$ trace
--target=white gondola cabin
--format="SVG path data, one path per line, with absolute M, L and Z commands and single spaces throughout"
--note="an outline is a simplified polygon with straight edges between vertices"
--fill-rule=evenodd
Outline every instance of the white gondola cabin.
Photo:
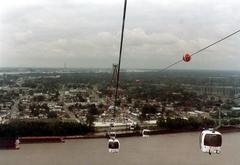
M 201 135 L 200 136 L 200 148 L 202 152 L 209 153 L 209 154 L 214 153 L 219 154 L 221 152 L 222 140 L 222 134 L 220 132 L 212 130 L 213 129 L 208 129 L 210 130 L 206 130 L 202 131 Z
M 142 137 L 149 137 L 150 135 L 149 136 L 150 130 L 146 129 L 143 129 L 142 133 Z
M 108 149 L 110 153 L 118 153 L 120 149 L 120 143 L 118 139 L 114 138 L 110 139 L 109 138 L 108 145 Z
M 116 132 L 109 132 L 108 135 L 110 139 L 115 139 L 116 137 Z
M 133 124 L 130 125 L 130 130 L 134 130 L 135 129 L 135 125 Z

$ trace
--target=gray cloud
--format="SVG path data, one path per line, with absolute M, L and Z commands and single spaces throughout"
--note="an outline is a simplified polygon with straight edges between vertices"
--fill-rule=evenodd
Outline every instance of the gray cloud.
M 56 1 L 34 0 L 30 2 L 24 0 L 20 2 L 16 0 L 9 0 L 9 3 L 4 2 L 0 8 L 0 66 L 28 66 L 51 67 L 61 67 L 65 61 L 69 67 L 111 67 L 111 64 L 117 62 L 119 47 L 123 0 L 100 0 L 78 1 L 74 0 L 64 1 Z M 124 42 L 123 67 L 154 68 L 161 68 L 182 58 L 184 52 L 193 52 L 224 36 L 239 28 L 240 16 L 239 8 L 240 4 L 237 0 L 231 0 L 227 1 L 221 0 L 210 1 L 204 0 L 198 2 L 191 0 L 184 0 L 180 1 L 176 0 L 169 1 L 165 0 L 160 1 L 156 0 L 129 0 L 128 3 L 125 35 Z M 240 35 L 238 35 L 212 48 L 193 58 L 192 62 L 186 64 L 182 63 L 175 67 L 182 69 L 240 69 L 238 62 L 240 59 L 238 51 L 240 47 Z

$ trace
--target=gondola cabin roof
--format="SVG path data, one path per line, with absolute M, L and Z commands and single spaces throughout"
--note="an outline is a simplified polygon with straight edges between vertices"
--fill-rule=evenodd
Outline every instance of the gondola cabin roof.
M 214 134 L 223 135 L 221 133 L 217 131 L 214 131 L 211 129 L 207 130 L 202 131 L 202 134 Z

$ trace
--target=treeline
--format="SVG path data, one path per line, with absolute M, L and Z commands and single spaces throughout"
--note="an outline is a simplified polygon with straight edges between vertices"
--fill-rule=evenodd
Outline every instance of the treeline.
M 222 119 L 221 121 L 223 125 L 239 125 L 240 123 L 240 119 L 238 118 L 234 118 L 230 119 L 229 120 L 227 119 Z
M 4 124 L 0 125 L 0 137 L 11 137 L 32 136 L 58 136 L 77 135 L 81 135 L 89 133 L 94 131 L 94 127 L 88 126 L 84 124 L 73 122 L 52 121 L 17 121 L 19 120 L 11 122 L 8 124 Z
M 198 118 L 190 117 L 188 120 L 180 118 L 176 118 L 174 119 L 168 118 L 165 120 L 162 118 L 158 119 L 157 125 L 161 128 L 174 129 L 196 129 L 203 128 L 214 127 L 215 123 L 215 121 L 211 119 L 204 118 L 200 119 Z

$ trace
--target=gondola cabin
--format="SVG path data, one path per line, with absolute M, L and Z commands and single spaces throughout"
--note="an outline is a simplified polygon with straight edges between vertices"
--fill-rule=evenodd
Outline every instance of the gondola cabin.
M 202 131 L 202 132 L 200 136 L 200 148 L 202 152 L 209 153 L 209 154 L 214 153 L 219 154 L 221 152 L 222 140 L 222 134 L 220 132 L 212 130 L 206 130 Z
M 120 149 L 120 143 L 118 139 L 114 138 L 110 139 L 109 138 L 108 145 L 108 149 L 110 153 L 118 153 Z
M 143 129 L 142 133 L 142 137 L 149 137 L 150 135 L 149 136 L 150 130 L 146 129 Z
M 135 125 L 133 124 L 131 125 L 130 126 L 130 130 L 134 130 L 135 129 Z
M 109 132 L 108 134 L 110 139 L 115 139 L 116 137 L 116 132 Z

